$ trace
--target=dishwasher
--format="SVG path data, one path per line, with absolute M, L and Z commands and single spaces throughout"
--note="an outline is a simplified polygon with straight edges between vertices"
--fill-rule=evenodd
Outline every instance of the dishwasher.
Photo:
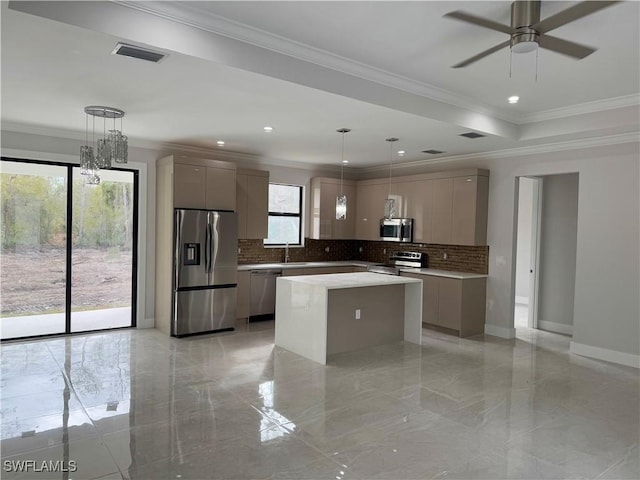
M 268 269 L 252 270 L 250 276 L 250 301 L 249 322 L 265 320 L 270 320 L 274 318 L 275 310 L 276 284 L 276 278 L 282 275 L 282 270 Z

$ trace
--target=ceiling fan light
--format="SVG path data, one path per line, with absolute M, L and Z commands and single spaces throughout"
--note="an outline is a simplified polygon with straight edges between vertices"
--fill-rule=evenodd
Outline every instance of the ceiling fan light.
M 512 46 L 512 52 L 520 54 L 521 53 L 528 53 L 534 51 L 538 48 L 538 43 L 535 41 L 524 41 L 516 44 Z

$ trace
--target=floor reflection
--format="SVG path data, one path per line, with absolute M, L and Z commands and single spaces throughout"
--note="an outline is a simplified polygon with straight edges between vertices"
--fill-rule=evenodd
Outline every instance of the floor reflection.
M 131 330 L 2 345 L 2 460 L 14 466 L 26 461 L 76 463 L 78 472 L 15 472 L 3 467 L 2 478 L 168 479 L 233 478 L 466 478 L 638 478 L 640 386 L 637 370 L 568 354 L 568 337 L 524 328 L 513 341 L 481 336 L 464 339 L 424 330 L 422 347 L 402 342 L 333 356 L 326 367 L 273 346 L 273 323 L 255 328 L 244 326 L 232 334 L 173 339 L 152 330 Z

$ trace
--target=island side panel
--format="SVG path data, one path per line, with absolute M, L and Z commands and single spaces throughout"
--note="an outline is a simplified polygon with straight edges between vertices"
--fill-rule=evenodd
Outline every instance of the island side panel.
M 404 336 L 405 308 L 405 284 L 400 284 L 336 289 L 329 290 L 328 296 L 327 333 L 327 355 L 349 351 L 403 340 Z M 360 319 L 355 318 L 356 309 L 360 309 Z
M 421 344 L 422 336 L 422 315 L 423 299 L 422 301 L 423 289 L 422 280 L 419 280 L 419 283 L 409 283 L 405 285 L 404 325 L 404 340 L 412 343 Z
M 322 364 L 326 366 L 326 345 L 327 291 L 326 287 L 291 281 L 286 277 L 277 278 L 276 299 L 275 326 L 275 344 L 297 354 Z

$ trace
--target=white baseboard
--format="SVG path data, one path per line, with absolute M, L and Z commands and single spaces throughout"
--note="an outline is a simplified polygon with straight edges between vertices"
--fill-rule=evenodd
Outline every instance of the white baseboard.
M 550 321 L 538 320 L 537 327 L 542 330 L 563 334 L 568 335 L 572 335 L 573 327 L 572 325 L 569 325 Z
M 508 339 L 515 338 L 515 332 L 516 334 L 515 328 L 511 327 L 503 327 L 490 324 L 485 324 L 484 332 L 485 334 Z
M 515 298 L 515 302 L 516 304 L 525 305 L 529 306 L 529 297 L 521 296 L 517 296 L 516 294 Z
M 572 341 L 570 344 L 570 352 L 574 354 L 624 365 L 636 368 L 640 368 L 640 355 L 636 355 L 589 345 L 577 343 Z

